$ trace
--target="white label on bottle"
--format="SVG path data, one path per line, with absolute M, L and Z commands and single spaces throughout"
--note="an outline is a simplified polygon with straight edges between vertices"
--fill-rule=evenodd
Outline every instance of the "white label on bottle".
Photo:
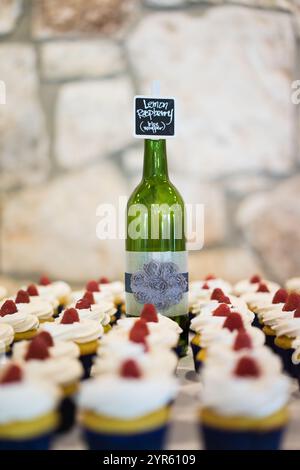
M 188 256 L 187 251 L 175 252 L 132 252 L 126 251 L 126 258 L 125 286 L 126 296 L 126 312 L 130 315 L 139 316 L 144 304 L 148 303 L 154 304 L 159 313 L 171 317 L 187 314 L 188 310 L 188 270 L 187 266 Z

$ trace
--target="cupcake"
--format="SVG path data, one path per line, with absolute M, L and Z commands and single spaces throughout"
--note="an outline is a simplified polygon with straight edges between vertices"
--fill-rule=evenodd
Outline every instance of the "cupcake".
M 276 332 L 276 336 L 274 342 L 277 347 L 277 351 L 282 358 L 285 370 L 293 377 L 297 377 L 297 372 L 292 361 L 292 356 L 294 351 L 292 345 L 294 341 L 300 334 L 300 305 L 295 311 L 290 313 L 288 316 L 277 321 L 277 323 L 273 325 L 272 329 Z
M 115 320 L 118 320 L 125 311 L 124 307 L 125 305 L 125 286 L 123 282 L 119 281 L 109 281 L 109 279 L 105 277 L 101 277 L 99 280 L 100 290 L 105 293 L 112 295 L 113 301 L 117 309 L 115 316 Z
M 279 448 L 284 430 L 288 419 L 287 407 L 290 391 L 290 381 L 284 374 L 270 373 L 267 367 L 263 368 L 259 360 L 244 354 L 231 368 L 224 368 L 213 366 L 205 366 L 202 376 L 203 388 L 201 396 L 202 400 L 202 408 L 200 414 L 201 430 L 206 450 L 275 450 Z
M 90 449 L 95 450 L 163 450 L 170 412 L 170 402 L 174 400 L 177 393 L 177 381 L 172 376 L 144 376 L 137 363 L 131 359 L 122 363 L 118 374 L 105 374 L 84 383 L 81 388 L 78 401 L 80 411 L 80 420 L 84 435 Z
M 286 281 L 285 286 L 287 290 L 289 293 L 294 292 L 300 294 L 300 277 L 293 277 L 295 278 L 291 278 Z
M 102 338 L 100 348 L 105 348 L 113 350 L 119 345 L 122 343 L 130 341 L 147 345 L 150 349 L 158 347 L 171 350 L 171 349 L 176 350 L 179 336 L 177 332 L 171 329 L 159 327 L 157 323 L 153 322 L 148 323 L 141 319 L 137 319 L 133 324 L 131 328 L 120 326 L 117 325 Z
M 278 284 L 268 280 L 262 278 L 258 275 L 254 275 L 249 279 L 240 281 L 236 284 L 235 285 L 233 291 L 235 295 L 240 296 L 249 293 L 257 292 L 257 288 L 258 289 L 260 284 L 264 284 L 270 293 L 277 291 L 280 287 Z
M 39 283 L 37 287 L 38 291 L 42 296 L 46 295 L 54 296 L 57 300 L 59 304 L 59 310 L 66 306 L 70 301 L 71 288 L 66 282 L 62 281 L 51 281 L 48 277 L 44 275 L 40 279 Z
M 191 343 L 194 360 L 195 370 L 198 372 L 206 358 L 207 349 L 211 347 L 211 345 L 219 343 L 220 344 L 232 344 L 240 330 L 245 331 L 254 339 L 254 341 L 264 342 L 264 335 L 258 328 L 252 327 L 249 323 L 245 323 L 241 315 L 237 312 L 231 312 L 225 311 L 225 306 L 223 309 L 221 304 L 211 322 L 207 322 L 202 324 L 198 323 L 196 334 Z
M 190 282 L 189 287 L 189 303 L 190 319 L 194 317 L 192 309 L 193 305 L 198 302 L 205 302 L 209 300 L 212 294 L 215 289 L 221 289 L 225 296 L 232 292 L 232 286 L 228 283 L 222 279 L 217 278 L 213 275 L 209 275 L 202 281 L 194 281 Z
M 65 431 L 70 429 L 74 423 L 75 419 L 75 408 L 74 397 L 79 387 L 79 381 L 83 375 L 83 369 L 81 364 L 78 360 L 79 354 L 79 349 L 77 345 L 71 342 L 63 341 L 54 343 L 50 334 L 44 331 L 29 342 L 21 342 L 16 345 L 13 352 L 13 360 L 23 366 L 25 373 L 28 378 L 45 380 L 58 387 L 61 393 L 61 399 L 59 407 L 60 415 L 60 421 L 58 431 Z
M 11 346 L 13 342 L 14 338 L 14 330 L 12 326 L 8 324 L 2 323 L 0 323 L 0 355 L 5 353 L 9 355 L 11 350 Z
M 259 319 L 256 313 L 257 308 L 261 307 L 268 304 L 272 303 L 274 296 L 274 292 L 270 292 L 268 287 L 264 282 L 260 282 L 257 287 L 256 291 L 252 292 L 248 292 L 240 296 L 245 301 L 249 308 L 255 315 L 253 326 L 260 327 Z
M 128 340 L 128 341 L 115 344 L 114 348 L 102 346 L 99 347 L 98 354 L 93 364 L 91 375 L 96 376 L 109 373 L 113 374 L 118 372 L 122 363 L 126 360 L 132 359 L 135 360 L 144 376 L 158 375 L 172 375 L 175 373 L 178 361 L 177 355 L 172 351 L 159 346 L 152 348 L 148 346 L 145 339 L 145 343 L 138 343 Z
M 99 344 L 99 339 L 103 334 L 103 328 L 101 324 L 94 320 L 82 319 L 80 317 L 77 310 L 73 308 L 69 308 L 64 311 L 60 317 L 53 322 L 47 322 L 41 325 L 42 331 L 47 331 L 53 337 L 54 341 L 70 341 L 75 343 L 78 345 L 80 352 L 80 360 L 84 368 L 84 378 L 89 377 L 93 358 L 96 354 Z
M 24 311 L 29 314 L 31 314 L 37 317 L 40 323 L 47 321 L 53 321 L 54 313 L 55 313 L 53 305 L 49 301 L 43 300 L 38 297 L 30 297 L 27 291 L 20 289 L 15 298 L 15 302 L 19 311 Z
M 19 310 L 17 306 L 13 300 L 8 299 L 1 305 L 0 312 L 0 324 L 4 323 L 8 324 L 13 327 L 14 331 L 14 341 L 19 341 L 25 339 L 29 339 L 33 338 L 36 334 L 39 326 L 39 322 L 38 318 L 34 315 L 30 314 L 23 310 Z
M 80 318 L 85 319 L 94 320 L 100 323 L 103 327 L 105 332 L 109 331 L 110 327 L 110 323 L 111 317 L 115 314 L 116 310 L 112 302 L 100 301 L 97 305 L 94 301 L 92 292 L 87 294 L 91 294 L 91 298 L 87 296 L 77 301 L 76 304 L 71 305 L 70 307 L 75 307 L 77 310 Z
M 43 290 L 38 290 L 38 286 L 34 284 L 30 284 L 29 286 L 21 288 L 23 289 L 21 290 L 25 290 L 28 294 L 30 298 L 30 302 L 36 302 L 45 301 L 48 303 L 50 303 L 53 308 L 54 312 L 54 317 L 58 316 L 59 310 L 59 303 L 56 297 L 50 292 L 48 292 L 42 289 Z
M 0 450 L 44 450 L 49 449 L 50 444 L 53 433 L 57 425 L 58 417 L 56 410 L 59 397 L 57 389 L 47 382 L 28 379 L 20 367 L 12 363 L 8 363 L 0 372 Z

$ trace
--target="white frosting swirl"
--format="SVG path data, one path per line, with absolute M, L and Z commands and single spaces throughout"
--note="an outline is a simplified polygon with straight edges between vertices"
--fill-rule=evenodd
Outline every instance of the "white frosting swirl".
M 214 366 L 204 366 L 202 374 L 203 386 L 202 394 L 201 394 L 203 406 L 212 409 L 218 414 L 228 416 L 265 417 L 270 415 L 279 410 L 287 404 L 290 392 L 290 380 L 284 374 L 270 374 L 265 372 L 268 368 L 268 364 L 265 364 L 265 368 L 261 371 L 261 375 L 256 378 L 237 377 L 233 373 L 234 368 L 226 368 Z
M 201 331 L 201 346 L 204 348 L 208 348 L 212 345 L 218 343 L 223 345 L 228 344 L 230 347 L 234 342 L 239 331 L 235 330 L 231 331 L 227 328 L 223 328 L 218 325 L 209 325 L 204 327 Z M 249 326 L 245 326 L 245 330 L 250 336 L 254 344 L 261 344 L 265 338 L 263 332 L 258 328 Z
M 99 375 L 105 373 L 118 373 L 123 362 L 128 359 L 134 359 L 137 363 L 144 376 L 159 375 L 171 375 L 175 373 L 178 361 L 176 354 L 172 351 L 157 347 L 147 352 L 144 351 L 144 346 L 128 341 L 120 344 L 113 350 L 110 348 L 100 347 L 98 351 L 98 356 L 95 361 L 92 371 L 92 375 Z
M 39 321 L 37 317 L 33 315 L 29 314 L 25 310 L 21 310 L 11 314 L 0 317 L 0 323 L 5 323 L 11 325 L 13 328 L 15 333 L 21 333 L 32 330 L 37 329 L 39 325 Z
M 300 319 L 299 317 L 293 318 L 295 317 L 289 317 L 291 318 L 286 318 L 278 320 L 272 327 L 276 332 L 277 337 L 278 336 L 286 336 L 290 338 L 295 338 L 300 335 Z
M 63 358 L 50 358 L 43 360 L 30 360 L 22 363 L 26 376 L 30 379 L 39 379 L 48 381 L 59 386 L 64 386 L 75 383 L 83 376 L 83 368 L 81 364 L 77 359 Z
M 272 307 L 268 306 L 261 308 L 259 314 L 258 312 L 258 316 L 264 324 L 271 327 L 276 324 L 283 319 L 290 318 L 294 317 L 293 316 L 294 312 L 283 311 L 282 308 L 285 304 L 273 304 Z
M 191 324 L 191 329 L 196 332 L 200 332 L 205 326 L 212 325 L 222 326 L 227 316 L 214 316 L 213 314 L 214 310 L 220 306 L 221 304 L 216 301 L 210 301 L 210 302 L 202 306 L 200 313 L 192 319 Z M 232 304 L 227 306 L 229 307 L 231 312 L 238 312 L 240 315 L 245 325 L 250 325 L 254 319 L 254 314 L 245 306 L 242 308 L 238 308 Z
M 247 279 L 248 280 L 243 280 L 238 282 L 234 287 L 234 291 L 235 295 L 240 296 L 247 293 L 252 293 L 256 292 L 258 288 L 260 283 L 261 283 L 265 284 L 268 288 L 269 292 L 274 293 L 281 287 L 278 284 L 271 281 L 265 279 L 261 279 L 260 282 L 256 283 L 252 283 Z
M 52 304 L 51 303 L 41 299 L 37 297 L 33 300 L 28 303 L 19 303 L 18 302 L 17 307 L 19 311 L 23 311 L 29 314 L 35 315 L 39 320 L 47 320 L 53 317 L 54 313 L 54 309 Z M 34 297 L 30 298 L 34 299 Z
M 0 354 L 5 352 L 6 348 L 10 345 L 11 345 L 14 339 L 14 330 L 11 325 L 3 323 L 1 324 L 0 325 Z
M 225 295 L 227 295 L 232 292 L 232 286 L 227 282 L 222 279 L 214 279 L 210 280 L 204 281 L 199 280 L 190 282 L 189 287 L 189 305 L 191 306 L 199 300 L 202 301 L 204 300 L 207 301 L 209 300 L 212 293 L 215 288 L 219 288 L 223 291 Z M 210 289 L 204 289 L 202 288 L 205 283 Z
M 19 421 L 25 421 L 37 418 L 55 410 L 59 399 L 59 393 L 56 387 L 48 382 L 37 380 L 29 380 L 25 378 L 23 381 L 14 383 L 0 384 L 0 423 L 2 424 Z
M 100 288 L 102 292 L 107 293 L 113 297 L 114 302 L 121 302 L 125 301 L 125 286 L 123 282 L 119 281 L 115 281 L 107 283 L 101 284 L 100 283 Z
M 264 307 L 264 306 L 272 304 L 273 296 L 274 298 L 274 293 L 256 292 L 248 292 L 246 293 L 241 295 L 241 297 L 246 303 L 251 310 L 256 312 L 260 307 Z
M 179 336 L 182 331 L 182 330 L 179 325 L 175 321 L 170 318 L 165 316 L 159 313 L 157 314 L 158 318 L 158 322 L 147 322 L 147 326 L 149 327 L 150 331 L 157 328 L 171 330 L 178 334 Z M 127 317 L 119 320 L 117 322 L 118 327 L 123 328 L 126 330 L 130 330 L 133 326 L 140 318 L 138 317 Z
M 84 410 L 90 410 L 99 414 L 114 418 L 131 419 L 146 415 L 159 409 L 164 406 L 168 405 L 171 400 L 175 398 L 178 388 L 177 380 L 170 376 L 152 377 L 143 377 L 139 379 L 128 379 L 120 377 L 114 374 L 112 375 L 105 374 L 87 381 L 83 383 L 79 394 L 78 401 L 79 407 Z
M 80 318 L 94 320 L 100 322 L 103 326 L 109 324 L 111 318 L 117 311 L 113 303 L 111 302 L 102 301 L 96 304 L 92 304 L 89 309 L 77 309 L 78 315 L 79 313 Z M 76 303 L 70 304 L 70 308 L 76 308 Z
M 71 324 L 66 324 L 60 323 L 60 318 L 53 322 L 46 322 L 41 325 L 41 330 L 48 331 L 55 340 L 60 341 L 62 340 L 67 341 L 73 341 L 80 344 L 90 342 L 95 340 L 99 338 L 103 335 L 103 328 L 101 324 L 95 321 L 91 320 L 83 319 L 79 322 L 75 322 Z
M 54 345 L 48 348 L 49 353 L 51 358 L 58 359 L 66 358 L 73 359 L 77 359 L 80 354 L 79 348 L 75 343 L 66 341 L 54 341 Z M 30 342 L 26 341 L 19 341 L 14 345 L 13 352 L 13 358 L 19 361 L 24 360 L 27 353 Z
M 42 297 L 44 294 L 54 296 L 58 301 L 59 302 L 62 300 L 69 302 L 71 291 L 70 285 L 63 281 L 55 281 L 45 286 L 43 285 L 38 285 L 37 288 Z
M 103 301 L 108 302 L 113 302 L 113 295 L 108 291 L 100 291 L 98 292 L 92 292 L 94 298 L 95 304 L 100 303 L 100 305 Z M 78 300 L 82 299 L 86 291 L 84 290 L 75 290 L 77 291 L 72 291 L 70 297 L 70 305 L 76 303 Z
M 158 327 L 158 324 L 154 323 L 148 323 L 149 333 L 146 337 L 146 343 L 152 348 L 159 346 L 166 348 L 171 349 L 177 346 L 178 341 L 179 337 L 178 333 L 173 330 Z M 119 326 L 115 326 L 112 330 L 102 337 L 101 342 L 101 347 L 103 346 L 110 347 L 114 350 L 116 344 L 122 342 L 128 342 L 130 329 L 126 329 Z
M 292 348 L 295 349 L 295 350 L 292 355 L 292 362 L 297 365 L 298 364 L 300 363 L 300 337 L 296 337 L 293 341 L 292 344 Z

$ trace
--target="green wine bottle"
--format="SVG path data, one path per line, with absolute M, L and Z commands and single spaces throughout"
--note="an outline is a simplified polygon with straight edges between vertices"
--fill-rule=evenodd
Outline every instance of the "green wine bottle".
M 178 351 L 181 356 L 186 355 L 188 339 L 188 280 L 187 255 L 185 237 L 185 207 L 182 197 L 169 179 L 168 173 L 166 149 L 166 141 L 162 139 L 145 139 L 144 144 L 144 158 L 143 179 L 130 196 L 127 206 L 126 266 L 125 279 L 126 301 L 126 313 L 130 316 L 139 316 L 144 304 L 149 303 L 154 304 L 159 312 L 177 321 L 183 330 L 180 340 Z

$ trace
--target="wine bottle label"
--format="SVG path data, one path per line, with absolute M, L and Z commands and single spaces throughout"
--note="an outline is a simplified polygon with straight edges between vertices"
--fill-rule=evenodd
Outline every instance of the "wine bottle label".
M 139 316 L 144 304 L 149 303 L 154 305 L 160 313 L 169 317 L 187 314 L 188 310 L 188 282 L 187 251 L 175 252 L 132 252 L 126 251 L 126 258 L 125 286 L 126 296 L 126 312 L 130 315 Z

